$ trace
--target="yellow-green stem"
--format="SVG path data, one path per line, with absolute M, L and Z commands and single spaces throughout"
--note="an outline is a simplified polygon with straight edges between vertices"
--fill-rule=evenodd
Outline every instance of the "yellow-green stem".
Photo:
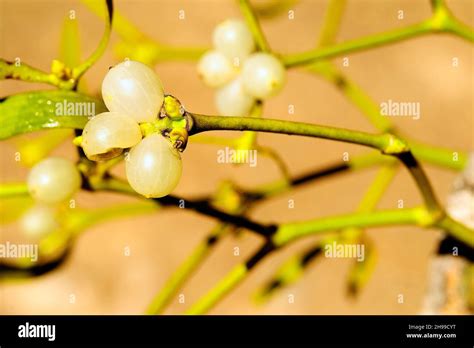
M 391 134 L 372 134 L 364 132 L 326 126 L 298 122 L 294 122 L 272 119 L 266 119 L 245 117 L 211 116 L 196 114 L 192 114 L 192 127 L 190 131 L 191 135 L 206 131 L 221 130 L 232 130 L 243 131 L 247 130 L 305 136 L 328 139 L 368 146 L 377 149 L 386 154 L 396 154 L 406 152 L 408 149 L 406 143 Z
M 259 50 L 266 52 L 270 51 L 270 48 L 264 35 L 258 20 L 254 11 L 248 0 L 238 0 L 240 7 L 242 13 L 250 30 L 252 33 L 255 41 Z
M 319 37 L 318 46 L 325 46 L 332 43 L 335 39 L 340 26 L 341 19 L 345 9 L 347 1 L 345 0 L 330 0 L 327 6 L 327 10 L 326 10 L 322 29 Z
M 432 17 L 422 22 L 407 27 L 352 40 L 338 44 L 319 48 L 301 53 L 293 54 L 283 57 L 284 64 L 288 67 L 292 67 L 310 64 L 320 60 L 331 58 L 371 48 L 394 43 L 415 37 L 431 33 L 443 32 L 453 34 L 469 41 L 474 41 L 474 34 L 473 30 L 453 17 L 451 13 L 441 6 L 435 10 Z
M 280 248 L 285 246 L 296 240 L 305 236 L 325 233 L 347 228 L 363 228 L 378 227 L 398 225 L 411 225 L 423 227 L 436 227 L 446 229 L 448 233 L 464 243 L 472 247 L 474 246 L 474 231 L 460 224 L 448 217 L 441 220 L 435 220 L 430 212 L 425 207 L 417 207 L 419 208 L 390 210 L 365 213 L 354 213 L 295 223 L 286 223 L 279 226 L 276 232 L 271 238 L 271 245 L 275 248 Z M 204 314 L 220 301 L 228 293 L 241 282 L 256 263 L 249 267 L 249 260 L 245 263 L 237 266 L 212 289 L 191 307 L 187 314 Z M 260 256 L 256 258 L 256 262 L 260 261 L 266 253 L 259 251 Z M 259 254 L 257 253 L 251 258 L 253 259 Z
M 239 264 L 230 272 L 217 284 L 215 288 L 202 298 L 187 311 L 186 314 L 195 315 L 204 314 L 211 308 L 237 285 L 245 277 L 248 272 L 247 267 L 243 264 Z
M 113 15 L 113 4 L 112 0 L 105 0 L 107 13 L 106 22 L 104 33 L 100 41 L 98 46 L 94 52 L 84 62 L 72 69 L 72 78 L 77 82 L 81 77 L 92 65 L 96 63 L 98 59 L 102 56 L 106 49 L 109 41 L 111 31 Z
M 218 224 L 206 239 L 200 243 L 179 267 L 171 276 L 167 281 L 161 290 L 156 296 L 148 308 L 145 314 L 161 314 L 166 307 L 170 302 L 177 292 L 185 283 L 196 269 L 201 265 L 203 260 L 207 257 L 215 244 L 230 227 L 226 224 Z
M 0 185 L 0 198 L 7 198 L 22 195 L 28 195 L 28 189 L 26 184 L 24 183 L 6 183 Z
M 432 32 L 431 21 L 424 21 L 424 22 L 400 29 L 393 30 L 388 32 L 373 35 L 333 45 L 319 48 L 301 53 L 293 54 L 283 57 L 283 63 L 289 68 L 310 64 L 320 60 L 332 58 L 366 49 L 397 42 Z

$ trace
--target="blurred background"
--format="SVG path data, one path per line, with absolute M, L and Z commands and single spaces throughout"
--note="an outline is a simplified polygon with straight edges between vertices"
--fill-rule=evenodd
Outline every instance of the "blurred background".
M 141 314 L 170 275 L 216 224 L 213 220 L 189 211 L 169 209 L 99 224 L 86 230 L 77 239 L 69 257 L 60 268 L 39 277 L 0 284 L 0 314 Z M 378 255 L 377 265 L 371 278 L 358 297 L 353 299 L 346 296 L 347 273 L 353 260 L 321 258 L 308 269 L 298 282 L 276 293 L 267 303 L 258 306 L 250 299 L 255 290 L 273 275 L 280 264 L 293 254 L 314 242 L 313 237 L 303 239 L 272 255 L 251 272 L 249 277 L 210 312 L 214 314 L 415 314 L 421 311 L 427 284 L 430 257 L 435 252 L 440 235 L 437 231 L 411 227 L 373 228 L 366 232 L 374 241 Z M 357 83 L 378 103 L 388 100 L 420 102 L 422 116 L 418 121 L 408 117 L 391 119 L 405 134 L 424 142 L 466 151 L 473 149 L 473 47 L 465 41 L 450 35 L 428 35 L 399 43 L 350 55 L 349 67 L 342 67 L 342 57 L 331 60 L 350 78 Z M 104 30 L 104 22 L 78 1 L 41 0 L 0 0 L 0 56 L 8 61 L 20 57 L 23 62 L 48 71 L 52 60 L 57 58 L 62 25 L 71 10 L 75 11 L 80 31 L 82 58 L 86 58 L 96 47 Z M 211 46 L 213 27 L 227 18 L 240 17 L 238 6 L 232 1 L 210 0 L 177 0 L 139 1 L 114 1 L 115 7 L 152 39 L 178 46 Z M 293 69 L 288 74 L 287 85 L 279 95 L 265 103 L 264 116 L 374 132 L 373 128 L 363 115 L 330 83 L 301 69 Z M 268 200 L 252 209 L 251 216 L 261 222 L 283 222 L 303 220 L 354 211 L 377 170 L 369 169 L 320 181 Z M 230 179 L 244 187 L 250 188 L 281 178 L 278 169 L 270 159 L 260 156 L 256 167 L 217 163 L 216 153 L 220 146 L 191 143 L 183 155 L 184 173 L 175 193 L 188 198 L 215 192 L 219 180 Z M 429 0 L 348 0 L 337 41 L 340 42 L 416 23 L 431 16 Z M 301 52 L 315 47 L 328 1 L 302 0 L 295 2 L 278 16 L 262 19 L 263 29 L 273 50 L 280 53 Z M 246 231 L 238 237 L 228 235 L 217 247 L 180 293 L 185 294 L 185 304 L 173 300 L 166 313 L 181 313 L 205 293 L 236 264 L 243 261 L 259 247 L 261 239 Z M 341 160 L 345 151 L 351 156 L 368 152 L 362 147 L 322 140 L 280 135 L 260 134 L 258 143 L 273 147 L 284 159 L 293 175 Z M 166 92 L 178 97 L 189 111 L 216 115 L 213 90 L 205 86 L 197 77 L 195 62 L 163 62 L 154 67 L 163 83 Z M 416 187 L 406 171 L 401 168 L 378 207 L 386 209 L 396 208 L 398 200 L 403 199 L 407 208 L 422 203 Z M 17 149 L 14 140 L 0 142 L 1 183 L 26 179 L 28 168 L 13 159 Z M 107 52 L 85 76 L 88 93 L 100 96 L 100 84 L 108 68 L 119 61 L 112 48 L 118 39 L 114 33 Z M 114 194 L 81 192 L 77 197 L 77 206 L 91 208 L 134 200 Z M 456 172 L 424 165 L 440 199 L 444 204 Z M 473 2 L 469 0 L 446 1 L 456 17 L 472 27 L 474 23 Z M 15 81 L 0 81 L 0 96 L 52 87 Z M 67 141 L 52 154 L 75 159 L 76 153 L 71 142 Z M 2 233 L 16 233 L 15 223 L 2 224 Z M 452 67 L 452 57 L 459 57 L 459 67 Z M 253 1 L 257 6 L 265 6 L 272 1 Z M 294 10 L 294 20 L 288 20 L 288 9 Z M 113 171 L 123 177 L 123 165 Z M 288 114 L 289 104 L 294 105 L 295 114 Z M 404 19 L 398 19 L 398 10 L 404 10 Z M 288 294 L 294 295 L 294 303 L 288 303 Z M 234 255 L 234 247 L 239 247 L 240 255 Z M 289 209 L 289 199 L 294 200 L 294 207 Z M 397 300 L 400 294 L 405 298 L 402 304 Z M 178 18 L 183 9 L 186 19 Z M 238 134 L 220 133 L 233 138 Z M 130 256 L 124 254 L 124 248 L 129 248 Z

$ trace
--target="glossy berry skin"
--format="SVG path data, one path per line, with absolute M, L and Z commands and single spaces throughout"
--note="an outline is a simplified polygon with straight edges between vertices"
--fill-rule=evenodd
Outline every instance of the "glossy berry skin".
M 50 157 L 36 164 L 30 171 L 27 182 L 28 189 L 32 197 L 38 201 L 51 204 L 63 202 L 71 197 L 81 186 L 81 176 L 74 163 L 63 158 L 55 157 Z
M 126 163 L 126 173 L 128 181 L 134 190 L 146 197 L 158 198 L 168 195 L 177 185 L 180 179 L 182 172 L 182 164 L 179 151 L 173 147 L 170 141 L 160 134 L 155 133 L 146 137 L 138 144 L 130 150 Z
M 241 78 L 239 77 L 217 90 L 215 96 L 215 103 L 219 114 L 229 116 L 248 116 L 251 109 L 256 99 L 246 93 L 243 87 Z
M 212 87 L 218 87 L 222 86 L 232 80 L 237 73 L 237 69 L 233 65 L 232 61 L 226 57 L 223 53 L 216 51 L 209 51 L 202 56 L 199 62 L 197 67 L 199 76 L 207 86 Z
M 242 68 L 242 79 L 244 88 L 247 93 L 258 99 L 265 99 L 275 95 L 283 88 L 286 78 L 286 72 L 284 66 L 277 58 L 270 54 L 264 53 L 255 53 L 248 57 L 245 61 Z
M 25 236 L 30 239 L 36 240 L 40 240 L 45 237 L 49 234 L 55 231 L 59 228 L 59 224 L 57 222 L 57 217 L 55 211 L 52 207 L 45 205 L 40 205 L 40 204 L 32 207 L 27 210 L 22 216 L 19 221 L 21 230 Z
M 90 120 L 86 125 L 82 134 L 82 147 L 87 157 L 91 160 L 97 161 L 110 159 L 121 154 L 123 149 L 133 147 L 141 140 L 142 136 L 139 124 L 132 118 L 117 112 L 106 112 L 97 115 Z
M 163 102 L 164 94 L 162 85 L 155 71 L 146 65 L 136 61 L 125 61 L 111 68 L 104 78 L 102 85 L 102 97 L 109 111 L 116 112 L 132 117 L 139 123 L 146 122 L 151 122 L 157 118 Z
M 245 23 L 243 21 L 236 19 L 230 19 L 223 22 L 216 27 L 213 34 L 213 42 L 215 49 L 227 56 L 232 62 L 236 57 L 241 63 L 255 48 L 255 43 L 252 34 Z

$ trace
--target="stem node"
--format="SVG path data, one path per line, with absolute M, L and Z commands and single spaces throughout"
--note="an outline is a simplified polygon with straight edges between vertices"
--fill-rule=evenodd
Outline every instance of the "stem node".
M 386 134 L 386 139 L 387 137 L 386 143 L 387 145 L 382 149 L 382 153 L 385 154 L 390 155 L 394 155 L 403 153 L 411 151 L 410 150 L 408 144 L 403 140 L 396 136 L 392 134 Z

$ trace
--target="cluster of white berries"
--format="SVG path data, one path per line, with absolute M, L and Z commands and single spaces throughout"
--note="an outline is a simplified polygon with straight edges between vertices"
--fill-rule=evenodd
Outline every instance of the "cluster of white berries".
M 155 72 L 144 64 L 134 61 L 126 61 L 110 69 L 103 80 L 102 89 L 103 99 L 109 111 L 97 115 L 90 119 L 83 130 L 81 145 L 87 157 L 93 161 L 104 161 L 118 156 L 126 149 L 130 149 L 126 162 L 126 173 L 128 181 L 134 190 L 147 197 L 161 197 L 169 194 L 178 183 L 182 172 L 182 165 L 179 151 L 173 146 L 171 141 L 160 133 L 152 133 L 143 138 L 140 124 L 157 120 L 161 112 L 165 98 L 161 83 Z M 28 191 L 37 203 L 24 214 L 19 225 L 28 237 L 40 239 L 59 228 L 58 219 L 58 208 L 78 191 L 81 185 L 81 175 L 75 164 L 68 160 L 57 157 L 50 157 L 36 164 L 30 171 L 27 182 Z
M 198 63 L 198 74 L 207 86 L 218 88 L 215 95 L 215 103 L 219 113 L 229 116 L 246 116 L 249 112 L 257 99 L 266 99 L 277 94 L 283 88 L 286 78 L 286 71 L 279 59 L 269 53 L 255 52 L 255 44 L 252 34 L 243 21 L 233 19 L 224 21 L 215 28 L 213 35 L 214 49 L 204 54 Z
M 153 122 L 158 118 L 165 98 L 163 89 L 159 78 L 155 72 L 145 64 L 134 61 L 125 61 L 111 68 L 104 78 L 102 85 L 102 93 L 103 99 L 109 111 L 95 116 L 87 123 L 83 131 L 81 145 L 86 155 L 90 160 L 97 161 L 107 160 L 119 156 L 126 149 L 132 148 L 126 157 L 126 176 L 132 188 L 137 192 L 147 197 L 160 197 L 168 195 L 178 183 L 182 172 L 182 165 L 179 151 L 172 144 L 170 140 L 158 133 L 153 133 L 142 139 L 140 123 Z
M 59 228 L 57 216 L 57 209 L 59 205 L 69 200 L 79 189 L 81 185 L 81 177 L 79 172 L 74 163 L 66 159 L 58 157 L 51 157 L 43 160 L 36 164 L 31 170 L 28 176 L 27 183 L 28 190 L 31 196 L 36 202 L 34 206 L 25 212 L 20 221 L 20 226 L 22 230 L 29 238 L 40 239 Z

